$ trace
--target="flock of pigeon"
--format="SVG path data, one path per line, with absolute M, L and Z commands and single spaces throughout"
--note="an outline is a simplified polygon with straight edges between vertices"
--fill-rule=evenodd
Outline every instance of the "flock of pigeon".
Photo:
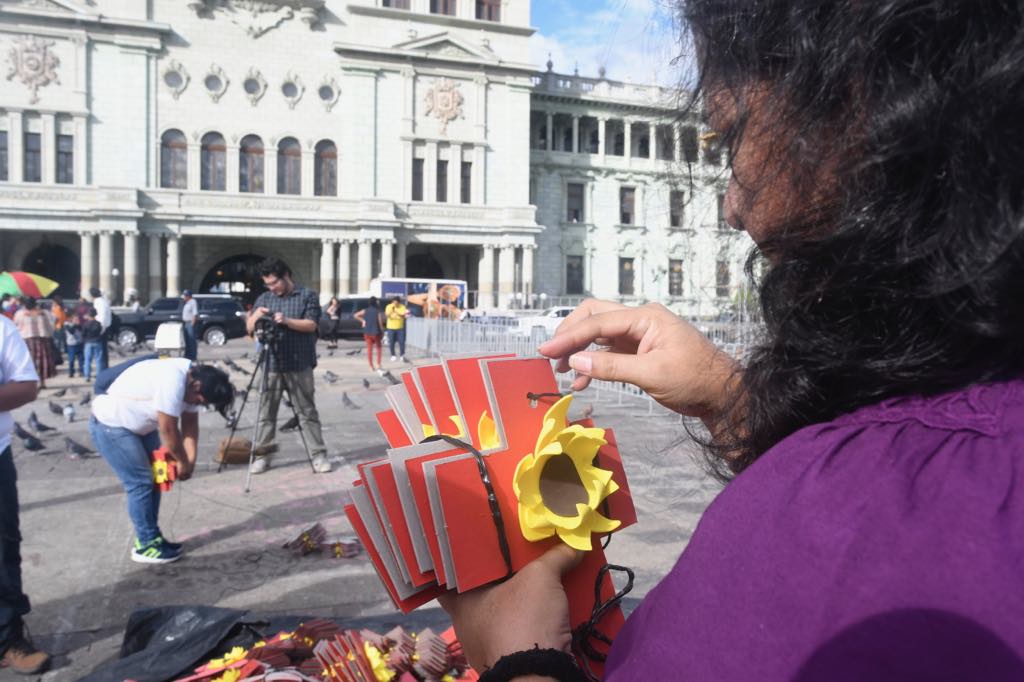
M 42 439 L 50 436 L 49 431 L 59 436 L 59 429 L 41 422 L 33 410 L 29 415 L 27 422 L 28 431 L 18 423 L 14 422 L 14 435 L 21 440 L 22 445 L 29 451 L 39 451 L 47 448 Z M 65 423 L 73 423 L 77 415 L 75 404 L 82 406 L 87 406 L 92 398 L 91 393 L 88 389 L 80 399 L 77 395 L 77 389 L 73 387 L 69 389 L 73 395 L 73 400 L 62 405 L 51 399 L 48 403 L 49 411 L 55 415 L 62 416 Z M 74 459 L 84 458 L 97 456 L 93 451 L 70 437 L 65 436 L 63 442 L 65 451 Z M 69 388 L 63 388 L 53 393 L 52 398 L 65 398 Z

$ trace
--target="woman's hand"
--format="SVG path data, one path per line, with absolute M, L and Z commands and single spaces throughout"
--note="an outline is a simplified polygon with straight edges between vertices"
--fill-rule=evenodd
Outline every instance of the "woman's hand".
M 483 672 L 505 655 L 538 647 L 569 651 L 571 642 L 568 602 L 561 581 L 561 576 L 576 566 L 582 558 L 582 554 L 564 544 L 560 543 L 529 564 L 508 580 L 495 586 L 483 587 L 461 594 L 451 591 L 439 597 L 439 601 L 450 616 L 469 663 L 477 672 Z
M 559 325 L 554 337 L 537 348 L 541 354 L 558 360 L 557 370 L 563 373 L 573 368 L 577 375 L 572 385 L 573 390 L 583 390 L 592 378 L 631 383 L 641 388 L 661 404 L 685 415 L 698 417 L 711 425 L 728 405 L 730 384 L 738 367 L 736 361 L 721 351 L 695 328 L 660 304 L 649 304 L 639 307 L 628 307 L 614 302 L 587 299 Z M 605 347 L 604 352 L 586 351 L 594 343 Z

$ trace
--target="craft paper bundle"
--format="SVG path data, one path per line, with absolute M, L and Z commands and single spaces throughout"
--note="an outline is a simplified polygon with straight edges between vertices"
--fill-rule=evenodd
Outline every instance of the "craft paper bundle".
M 607 609 L 596 624 L 591 622 L 596 607 L 616 594 L 609 575 L 601 570 L 606 564 L 600 538 L 636 522 L 636 516 L 613 432 L 586 421 L 569 423 L 570 396 L 561 396 L 549 360 L 496 355 L 450 358 L 403 373 L 401 383 L 387 389 L 389 409 L 376 416 L 390 447 L 379 459 L 362 464 L 345 510 L 396 606 L 407 613 L 450 589 L 462 592 L 506 578 L 561 541 L 586 553 L 581 564 L 564 578 L 573 628 L 589 623 L 610 639 L 624 620 L 618 607 Z

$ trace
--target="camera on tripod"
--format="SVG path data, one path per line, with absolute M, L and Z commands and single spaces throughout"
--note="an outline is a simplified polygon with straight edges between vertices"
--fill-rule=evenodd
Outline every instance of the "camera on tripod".
M 254 328 L 254 335 L 257 341 L 265 345 L 272 345 L 279 341 L 283 334 L 282 328 L 271 318 L 263 317 L 256 320 Z

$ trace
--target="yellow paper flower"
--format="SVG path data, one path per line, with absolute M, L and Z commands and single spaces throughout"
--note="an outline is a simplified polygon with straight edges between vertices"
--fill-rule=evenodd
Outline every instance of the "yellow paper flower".
M 456 438 L 465 438 L 465 430 L 461 418 L 457 415 L 452 415 L 448 418 L 455 425 L 456 429 L 455 433 L 451 433 L 443 434 Z M 433 425 L 427 424 L 423 424 L 422 427 L 424 438 L 432 436 L 438 433 L 437 429 Z
M 154 482 L 157 484 L 168 482 L 168 469 L 167 462 L 162 460 L 156 460 L 152 462 L 152 466 L 154 474 Z
M 221 658 L 211 659 L 204 669 L 213 670 L 227 667 L 236 662 L 242 660 L 246 657 L 247 651 L 242 647 L 236 646 Z
M 496 425 L 493 419 L 489 417 L 488 412 L 484 410 L 478 422 L 478 436 L 481 450 L 487 450 L 496 448 L 500 446 L 500 439 L 498 438 Z
M 545 415 L 534 451 L 519 462 L 513 478 L 514 491 L 519 501 L 518 510 L 521 531 L 528 541 L 538 541 L 557 534 L 561 540 L 575 549 L 586 551 L 592 549 L 591 534 L 608 532 L 618 527 L 622 522 L 604 517 L 597 509 L 606 497 L 618 489 L 611 472 L 594 466 L 593 462 L 599 448 L 606 443 L 603 429 L 583 427 L 579 425 L 567 426 L 567 414 L 573 396 L 565 396 L 553 405 Z
M 368 642 L 364 642 L 364 651 L 369 662 L 375 678 L 377 682 L 390 682 L 395 676 L 395 672 L 388 667 L 388 663 L 384 654 L 378 649 Z
M 226 670 L 223 674 L 214 679 L 212 682 L 237 682 L 241 676 L 241 671 L 238 667 L 234 669 Z

